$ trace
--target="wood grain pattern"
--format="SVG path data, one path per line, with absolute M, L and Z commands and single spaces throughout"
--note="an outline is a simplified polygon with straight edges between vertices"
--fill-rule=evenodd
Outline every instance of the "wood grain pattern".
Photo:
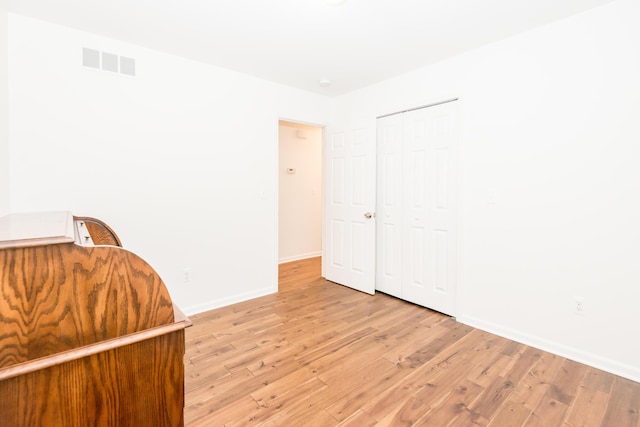
M 154 270 L 143 260 L 136 255 L 123 249 L 114 247 L 83 247 L 71 243 L 65 244 L 7 249 L 0 251 L 0 321 L 3 327 L 0 333 L 0 368 L 173 322 L 173 305 L 165 285 Z
M 15 238 L 0 248 L 0 427 L 78 426 L 180 427 L 184 425 L 184 330 L 191 322 L 172 302 L 163 282 L 153 268 L 138 256 L 118 246 L 79 246 L 67 233 L 72 223 L 70 213 L 64 215 L 14 216 L 5 225 L 7 230 L 21 229 L 21 236 L 29 233 L 28 227 L 13 227 L 15 221 L 55 219 L 66 239 L 42 236 L 37 239 Z
M 320 258 L 281 264 L 279 293 L 192 316 L 194 326 L 186 331 L 186 426 L 405 426 L 460 427 L 480 426 L 503 427 L 541 426 L 550 427 L 640 427 L 640 384 L 520 343 L 463 325 L 446 316 L 380 293 L 372 296 L 326 281 L 320 277 Z
M 190 326 L 190 321 L 188 318 L 167 325 L 151 328 L 146 330 L 116 338 L 102 341 L 66 351 L 24 362 L 0 369 L 0 381 L 51 367 L 52 366 L 109 351 L 116 348 L 134 344 L 178 331 Z
M 184 329 L 173 333 L 58 365 L 0 382 L 0 424 L 4 427 L 53 426 L 75 427 L 98 426 L 128 426 L 132 427 L 149 426 L 183 426 L 184 388 L 183 358 L 184 350 Z

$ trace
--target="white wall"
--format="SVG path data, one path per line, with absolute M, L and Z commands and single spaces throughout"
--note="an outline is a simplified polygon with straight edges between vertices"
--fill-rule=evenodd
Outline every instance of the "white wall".
M 459 320 L 640 381 L 640 308 L 640 199 L 638 192 L 640 177 L 640 1 L 620 0 L 601 7 L 338 98 L 337 115 L 355 120 L 372 117 L 457 96 L 461 97 L 462 114 L 460 223 L 461 231 Z M 574 296 L 584 297 L 585 315 L 574 314 Z M 489 204 L 489 192 L 495 190 L 497 204 Z
M 322 246 L 322 127 L 310 127 L 298 128 L 280 125 L 279 131 L 279 262 L 287 262 L 321 255 Z M 287 172 L 287 168 L 295 168 L 295 175 Z
M 8 127 L 9 123 L 8 102 L 8 86 L 7 39 L 8 23 L 7 19 L 6 0 L 0 0 L 0 217 L 9 212 L 9 134 Z
M 459 320 L 640 380 L 638 337 L 640 333 L 640 262 L 640 210 L 637 185 L 640 180 L 640 78 L 640 4 L 635 0 L 619 1 L 339 98 L 334 112 L 343 118 L 364 119 L 459 95 L 463 109 L 461 165 L 461 279 Z M 331 123 L 333 101 L 238 74 L 139 47 L 9 14 L 10 210 L 69 209 L 79 214 L 97 216 L 113 226 L 128 247 L 150 262 L 161 274 L 176 302 L 191 313 L 277 290 L 277 117 L 286 117 L 314 123 Z M 82 67 L 79 62 L 82 45 L 137 58 L 138 78 L 128 78 Z M 573 314 L 573 296 L 584 296 L 585 315 Z M 191 282 L 183 283 L 184 267 L 191 268 Z M 497 193 L 496 204 L 487 203 L 491 188 Z
M 11 211 L 66 210 L 103 219 L 119 234 L 125 246 L 147 260 L 163 277 L 175 302 L 189 314 L 277 291 L 278 117 L 287 117 L 308 122 L 325 123 L 332 108 L 332 100 L 248 76 L 113 40 L 9 13 L 9 41 L 11 176 Z M 138 76 L 134 78 L 81 66 L 82 46 L 135 58 Z M 184 268 L 189 269 L 189 282 L 185 282 Z

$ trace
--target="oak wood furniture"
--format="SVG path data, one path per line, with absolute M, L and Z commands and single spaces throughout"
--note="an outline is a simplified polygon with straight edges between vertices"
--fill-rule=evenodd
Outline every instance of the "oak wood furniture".
M 122 247 L 122 243 L 117 235 L 107 224 L 100 220 L 92 217 L 86 217 L 74 216 L 74 224 L 76 228 L 76 239 L 79 239 L 78 243 L 81 244 L 109 245 Z
M 152 267 L 137 255 L 122 248 L 119 238 L 106 224 L 94 218 L 74 217 L 68 212 L 13 214 L 0 218 L 0 424 L 4 427 L 51 426 L 184 426 L 184 329 L 191 323 L 172 302 L 164 283 Z

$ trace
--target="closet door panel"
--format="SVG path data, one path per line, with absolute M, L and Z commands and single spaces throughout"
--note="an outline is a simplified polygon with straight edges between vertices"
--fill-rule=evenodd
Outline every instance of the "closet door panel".
M 456 309 L 457 263 L 457 237 L 456 233 L 457 209 L 457 101 L 441 104 L 377 119 L 377 163 L 378 167 L 377 194 L 377 256 L 376 289 L 429 308 L 454 316 Z
M 408 175 L 405 181 L 404 202 L 405 212 L 403 221 L 406 225 L 405 234 L 412 234 L 405 242 L 403 258 L 407 260 L 403 271 L 417 279 L 403 282 L 402 297 L 407 300 L 447 314 L 455 315 L 457 267 L 456 237 L 457 194 L 456 165 L 457 139 L 455 119 L 457 103 L 452 102 L 405 113 L 405 157 L 408 168 Z M 416 242 L 418 228 L 422 230 L 420 244 Z
M 402 294 L 403 299 L 422 305 L 426 305 L 426 295 L 432 274 L 426 261 L 431 258 L 429 241 L 429 206 L 432 202 L 429 181 L 431 159 L 428 147 L 428 119 L 421 109 L 403 114 L 405 133 L 403 152 L 405 171 L 403 190 L 403 217 L 404 231 L 403 258 L 404 262 L 403 270 L 406 274 L 406 279 L 403 283 Z
M 377 177 L 376 238 L 376 290 L 401 298 L 402 274 L 401 254 L 402 236 L 402 210 L 403 184 L 402 180 L 403 168 L 402 160 L 403 128 L 403 121 L 401 116 L 396 115 L 378 119 L 377 124 L 377 160 L 378 170 Z

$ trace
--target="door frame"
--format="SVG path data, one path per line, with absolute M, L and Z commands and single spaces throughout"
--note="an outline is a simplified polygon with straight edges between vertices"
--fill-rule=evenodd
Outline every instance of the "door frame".
M 320 128 L 322 133 L 321 138 L 321 153 L 320 157 L 321 167 L 321 191 L 320 195 L 321 199 L 321 249 L 322 257 L 324 254 L 324 224 L 323 220 L 324 216 L 324 177 L 325 173 L 324 166 L 324 156 L 326 141 L 326 129 L 327 125 L 308 121 L 278 116 L 277 121 L 277 133 L 276 166 L 275 170 L 276 176 L 276 223 L 275 260 L 277 288 L 279 289 L 279 284 L 277 272 L 280 263 L 279 258 L 280 230 L 279 217 L 280 189 L 280 180 L 279 176 L 280 168 L 280 146 L 279 142 L 280 134 L 279 128 L 282 121 Z

